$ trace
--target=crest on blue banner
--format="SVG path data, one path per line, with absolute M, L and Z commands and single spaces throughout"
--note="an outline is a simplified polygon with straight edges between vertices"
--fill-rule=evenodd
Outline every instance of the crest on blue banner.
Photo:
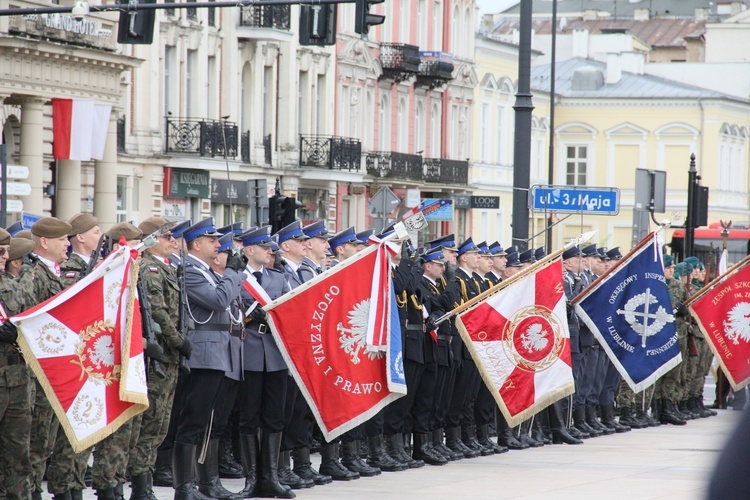
M 649 386 L 681 361 L 674 314 L 664 273 L 660 248 L 657 242 L 656 233 L 652 233 L 639 243 L 630 254 L 618 262 L 617 266 L 574 299 L 575 308 L 579 317 L 593 332 L 624 379 L 636 393 Z
M 402 337 L 395 291 L 391 282 L 390 287 L 390 313 L 387 346 L 387 365 L 388 389 L 392 392 L 407 394 L 404 368 L 402 342 Z

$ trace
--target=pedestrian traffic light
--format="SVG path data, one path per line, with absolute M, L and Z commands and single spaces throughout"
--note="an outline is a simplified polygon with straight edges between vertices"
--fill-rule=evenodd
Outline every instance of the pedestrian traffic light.
M 294 197 L 288 197 L 280 195 L 275 195 L 269 199 L 269 223 L 272 227 L 272 233 L 276 233 L 280 229 L 290 224 L 295 221 L 297 217 L 296 213 L 298 208 L 302 206 Z
M 382 3 L 386 0 L 356 0 L 355 21 L 355 32 L 367 37 L 370 27 L 373 26 L 383 24 L 386 16 L 378 14 L 371 14 L 369 11 L 372 6 L 376 4 Z
M 119 14 L 117 42 L 121 44 L 151 44 L 153 40 L 153 33 L 155 21 L 155 10 L 135 10 L 139 3 L 156 3 L 156 0 L 119 0 L 123 7 Z
M 300 5 L 299 44 L 305 46 L 319 46 L 334 45 L 336 42 L 337 4 L 329 4 L 327 5 Z

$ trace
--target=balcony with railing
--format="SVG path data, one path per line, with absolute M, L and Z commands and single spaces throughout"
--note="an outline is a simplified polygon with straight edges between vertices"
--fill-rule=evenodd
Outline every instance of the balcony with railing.
M 395 152 L 369 152 L 366 156 L 366 168 L 367 174 L 376 178 L 397 179 L 422 182 L 423 180 L 423 167 L 421 155 L 407 154 Z
M 204 157 L 219 157 L 236 158 L 238 154 L 238 127 L 234 122 L 204 119 L 182 119 L 169 116 L 166 120 L 166 154 L 179 154 L 196 155 Z
M 314 135 L 306 136 L 300 135 L 300 159 L 299 163 L 301 167 L 310 167 L 334 170 L 360 171 L 362 149 L 361 142 L 357 139 L 343 137 Z
M 267 5 L 258 4 L 241 8 L 240 27 L 249 28 L 258 28 L 271 29 L 288 32 L 290 29 L 290 6 L 286 5 Z M 248 36 L 247 30 L 239 29 L 238 34 L 243 38 L 255 38 L 258 36 Z
M 420 55 L 419 48 L 413 45 L 392 43 L 381 43 L 380 48 L 380 59 L 382 64 L 383 72 L 382 78 L 392 80 L 397 84 L 415 75 L 419 72 L 420 64 Z
M 456 185 L 468 185 L 468 161 L 454 160 L 442 158 L 426 158 L 423 160 L 424 168 L 424 180 L 429 183 L 434 183 Z
M 453 58 L 452 54 L 444 52 L 419 52 L 420 60 L 419 72 L 417 76 L 416 85 L 428 87 L 432 89 L 439 87 L 443 85 L 453 78 L 452 75 L 454 69 Z

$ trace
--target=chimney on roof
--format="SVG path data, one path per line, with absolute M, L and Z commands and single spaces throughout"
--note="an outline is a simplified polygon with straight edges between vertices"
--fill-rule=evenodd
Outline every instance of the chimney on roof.
M 650 20 L 650 10 L 647 8 L 640 8 L 634 10 L 634 20 L 637 21 L 646 21 Z
M 643 75 L 645 71 L 645 67 L 646 53 L 642 52 L 623 52 L 620 56 L 620 70 L 638 75 Z
M 694 12 L 694 20 L 697 22 L 707 21 L 709 17 L 709 10 L 706 8 L 696 8 Z
M 575 29 L 572 33 L 572 57 L 589 58 L 589 31 L 586 29 Z
M 621 54 L 617 53 L 608 53 L 606 61 L 606 84 L 611 85 L 617 84 L 620 80 L 622 76 L 622 61 Z

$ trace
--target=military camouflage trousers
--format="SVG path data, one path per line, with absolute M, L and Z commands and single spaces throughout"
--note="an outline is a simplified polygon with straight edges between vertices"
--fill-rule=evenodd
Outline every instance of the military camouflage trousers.
M 30 493 L 29 482 L 31 471 L 31 466 L 29 458 L 29 444 L 31 425 L 31 415 L 33 386 L 29 374 L 28 368 L 24 364 L 0 367 L 0 494 L 3 498 L 16 499 L 27 499 Z

